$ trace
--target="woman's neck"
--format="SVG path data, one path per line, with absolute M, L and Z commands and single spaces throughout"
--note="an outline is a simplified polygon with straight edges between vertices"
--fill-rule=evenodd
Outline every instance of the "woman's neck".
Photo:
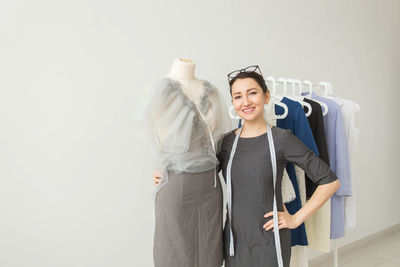
M 244 121 L 241 136 L 244 137 L 255 137 L 265 133 L 267 129 L 267 124 L 263 116 L 261 116 L 261 117 L 255 120 L 248 121 Z
M 168 75 L 168 77 L 169 77 L 176 80 L 192 80 L 196 79 L 195 74 L 194 76 L 196 64 L 193 61 L 180 58 L 182 59 L 175 59 L 171 69 Z

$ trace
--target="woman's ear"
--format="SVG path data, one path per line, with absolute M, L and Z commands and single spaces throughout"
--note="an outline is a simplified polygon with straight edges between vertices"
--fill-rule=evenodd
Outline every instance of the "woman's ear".
M 267 92 L 263 95 L 265 95 L 265 104 L 268 104 L 270 99 L 270 93 L 268 89 Z

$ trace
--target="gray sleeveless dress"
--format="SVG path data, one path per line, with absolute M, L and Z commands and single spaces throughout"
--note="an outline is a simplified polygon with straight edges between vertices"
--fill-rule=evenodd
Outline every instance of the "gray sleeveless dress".
M 155 207 L 156 225 L 154 239 L 154 266 L 159 267 L 221 267 L 223 260 L 223 245 L 222 241 L 223 217 L 223 198 L 221 185 L 219 179 L 217 179 L 217 184 L 214 188 L 214 170 L 204 171 L 206 172 L 194 173 L 177 173 L 169 172 L 169 183 L 160 190 L 156 196 Z
M 278 266 L 273 232 L 264 230 L 262 226 L 272 218 L 264 218 L 265 213 L 272 211 L 274 194 L 272 170 L 267 133 L 251 138 L 239 138 L 235 155 L 233 159 L 231 172 L 232 186 L 232 221 L 226 220 L 224 235 L 224 244 L 225 266 L 230 267 L 271 267 Z M 278 210 L 283 211 L 281 190 L 283 172 L 287 162 L 292 162 L 305 170 L 310 179 L 319 184 L 330 183 L 338 178 L 325 163 L 321 160 L 288 130 L 272 127 L 272 132 L 274 140 L 277 164 L 276 194 Z M 225 178 L 226 170 L 235 135 L 235 130 L 225 135 L 218 158 Z M 281 229 L 280 234 L 283 262 L 285 267 L 289 267 L 291 251 L 290 229 Z M 234 239 L 235 255 L 229 257 L 229 223 L 231 223 Z

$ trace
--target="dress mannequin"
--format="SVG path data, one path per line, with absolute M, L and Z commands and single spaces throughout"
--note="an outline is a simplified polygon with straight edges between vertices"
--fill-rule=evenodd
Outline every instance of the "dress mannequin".
M 171 267 L 180 266 L 203 267 L 220 267 L 222 263 L 222 236 L 223 200 L 220 182 L 216 175 L 216 168 L 218 164 L 216 154 L 224 133 L 232 129 L 232 123 L 215 87 L 208 82 L 195 77 L 195 70 L 196 64 L 190 59 L 175 59 L 168 75 L 153 87 L 154 96 L 151 100 L 147 113 L 157 140 L 160 168 L 163 174 L 162 181 L 156 188 L 155 209 L 154 262 L 155 267 Z

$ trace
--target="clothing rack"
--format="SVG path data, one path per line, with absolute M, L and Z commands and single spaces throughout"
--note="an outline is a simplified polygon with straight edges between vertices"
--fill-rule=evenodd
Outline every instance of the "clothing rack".
M 331 83 L 327 82 L 312 83 L 311 81 L 307 80 L 301 81 L 300 79 L 284 78 L 280 77 L 282 78 L 275 79 L 274 77 L 270 76 L 265 79 L 266 84 L 274 86 L 275 84 L 279 84 L 283 86 L 292 89 L 294 85 L 295 86 L 297 85 L 301 90 L 306 89 L 310 89 L 308 88 L 312 87 L 312 89 L 317 89 L 324 90 L 327 96 L 328 95 L 333 95 L 333 87 Z
M 311 93 L 315 89 L 323 90 L 324 93 L 323 96 L 333 96 L 333 87 L 331 83 L 327 82 L 321 82 L 316 84 L 309 81 L 310 80 L 304 80 L 302 83 L 299 79 L 281 78 L 276 79 L 270 76 L 265 79 L 267 86 L 272 86 L 273 90 L 273 93 L 275 93 L 276 85 L 278 84 L 282 86 L 284 90 L 284 94 L 291 90 L 295 93 L 296 87 L 299 89 L 299 94 L 306 92 Z M 331 239 L 331 243 L 333 247 L 334 257 L 334 267 L 338 267 L 338 249 L 336 239 Z M 361 108 L 356 103 L 358 111 Z M 304 89 L 309 90 L 307 91 L 303 91 Z

